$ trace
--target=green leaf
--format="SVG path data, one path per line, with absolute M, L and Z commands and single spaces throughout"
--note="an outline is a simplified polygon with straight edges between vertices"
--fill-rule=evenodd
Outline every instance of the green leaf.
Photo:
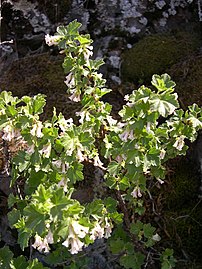
M 31 232 L 25 231 L 20 230 L 18 233 L 18 243 L 23 251 L 24 251 L 25 248 L 28 247 L 29 240 L 31 236 Z
M 36 200 L 37 203 L 43 203 L 48 202 L 48 201 L 52 196 L 51 190 L 49 189 L 47 189 L 43 186 L 45 185 L 40 184 L 35 192 L 32 196 L 34 200 Z
M 68 73 L 72 70 L 74 63 L 74 59 L 70 57 L 66 57 L 64 60 L 63 64 L 62 65 L 64 69 L 65 74 L 66 73 Z
M 47 207 L 42 207 L 42 205 L 38 204 L 29 204 L 24 210 L 24 215 L 27 217 L 26 222 L 26 228 L 32 230 L 33 230 L 39 234 L 39 235 L 46 231 L 46 224 L 47 214 L 46 216 Z
M 67 175 L 70 180 L 71 183 L 74 184 L 78 181 L 80 181 L 84 179 L 83 170 L 83 165 L 81 163 L 75 162 L 69 167 L 69 169 L 67 171 Z
M 8 246 L 4 246 L 6 247 L 0 248 L 0 268 L 5 269 L 10 269 L 10 263 L 13 257 L 13 253 L 10 250 Z
M 173 89 L 175 86 L 176 85 L 175 82 L 173 82 L 168 74 L 164 74 L 160 76 L 158 75 L 153 75 L 152 78 L 152 82 L 151 82 L 153 86 L 155 86 L 158 90 L 159 92 L 167 90 L 172 90 L 171 93 L 173 90 Z
M 139 253 L 136 253 L 132 255 L 127 255 L 127 254 L 121 257 L 120 260 L 120 264 L 125 267 L 123 268 L 130 269 L 141 269 L 142 264 L 143 265 L 145 257 L 143 254 Z
M 179 106 L 179 104 L 177 100 L 177 94 L 175 94 L 163 93 L 163 94 L 156 95 L 158 94 L 153 95 L 149 101 L 151 111 L 153 112 L 158 111 L 161 116 L 166 117 L 172 114 Z
M 120 164 L 114 161 L 113 161 L 109 163 L 108 168 L 109 169 L 107 169 L 110 175 L 114 175 L 113 176 L 118 174 L 120 170 L 121 166 Z
M 13 210 L 8 213 L 8 216 L 9 224 L 12 226 L 17 223 L 21 216 L 20 211 L 15 208 L 13 208 Z
M 91 42 L 91 41 L 88 35 L 79 35 L 76 39 L 78 40 L 81 45 L 90 44 Z
M 28 265 L 25 257 L 24 256 L 20 256 L 16 258 L 16 260 L 15 258 L 11 264 L 11 269 L 18 269 L 27 268 L 27 264 Z

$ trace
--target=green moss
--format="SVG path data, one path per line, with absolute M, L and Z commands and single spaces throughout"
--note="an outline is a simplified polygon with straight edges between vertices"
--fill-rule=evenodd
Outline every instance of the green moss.
M 57 112 L 61 112 L 67 117 L 74 117 L 74 113 L 78 110 L 78 104 L 70 101 L 66 92 L 67 88 L 64 82 L 65 76 L 62 66 L 63 58 L 61 57 L 53 57 L 47 53 L 45 54 L 37 55 L 23 58 L 13 62 L 9 70 L 0 78 L 1 90 L 5 90 L 10 91 L 16 96 L 21 97 L 25 95 L 30 95 L 32 96 L 39 93 L 44 93 L 47 97 L 47 104 L 45 110 L 44 117 L 51 117 L 52 115 L 53 107 L 56 107 Z
M 185 107 L 192 104 L 192 103 L 196 103 L 200 106 L 202 106 L 202 93 L 201 88 L 202 90 L 202 56 L 200 55 L 197 55 L 189 57 L 187 59 L 176 64 L 171 67 L 167 72 L 171 75 L 172 79 L 176 82 L 176 90 L 179 96 L 179 99 L 184 106 Z
M 125 51 L 122 58 L 123 60 L 121 69 L 122 77 L 123 81 L 130 81 L 136 83 L 149 83 L 153 74 L 159 74 L 164 73 L 166 69 L 186 56 L 194 52 L 200 45 L 200 40 L 196 35 L 185 32 L 180 32 L 174 35 L 168 34 L 156 34 L 148 36 L 144 38 L 134 45 L 132 49 Z

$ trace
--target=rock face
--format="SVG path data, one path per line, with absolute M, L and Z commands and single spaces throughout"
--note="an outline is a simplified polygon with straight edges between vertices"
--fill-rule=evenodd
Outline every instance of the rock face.
M 5 0 L 2 4 L 2 41 L 6 41 L 13 40 L 13 44 L 5 43 L 1 45 L 3 58 L 1 60 L 1 68 L 3 72 L 13 60 L 29 55 L 43 52 L 47 49 L 44 43 L 44 35 L 48 33 L 53 33 L 59 24 L 66 24 L 75 19 L 82 23 L 82 30 L 89 32 L 95 41 L 95 57 L 106 57 L 108 67 L 106 73 L 113 80 L 116 85 L 121 83 L 119 74 L 120 72 L 121 54 L 126 48 L 130 48 L 135 42 L 145 34 L 149 34 L 184 27 L 185 23 L 189 24 L 195 20 L 198 20 L 198 10 L 193 0 L 138 0 L 108 0 L 90 0 L 86 1 L 82 0 L 55 0 L 51 1 L 43 0 Z

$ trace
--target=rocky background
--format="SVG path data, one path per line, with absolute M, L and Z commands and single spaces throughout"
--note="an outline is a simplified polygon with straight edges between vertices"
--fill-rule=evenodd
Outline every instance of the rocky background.
M 53 105 L 67 117 L 70 117 L 78 107 L 71 103 L 67 96 L 64 81 L 65 75 L 61 66 L 63 59 L 58 53 L 57 49 L 46 45 L 44 39 L 45 34 L 54 34 L 57 25 L 66 24 L 75 19 L 82 23 L 82 31 L 90 34 L 94 42 L 94 58 L 100 57 L 104 58 L 106 65 L 100 69 L 113 91 L 106 98 L 113 106 L 113 112 L 116 113 L 124 103 L 123 96 L 143 84 L 149 85 L 152 75 L 168 72 L 177 85 L 176 89 L 178 93 L 181 106 L 185 108 L 194 102 L 202 106 L 202 51 L 201 28 L 202 15 L 201 10 L 202 4 L 200 0 L 46 0 L 5 0 L 1 3 L 0 86 L 0 90 L 8 90 L 19 96 L 36 94 L 40 92 L 47 95 L 47 104 L 44 117 L 51 117 Z M 174 248 L 180 260 L 179 267 L 189 269 L 202 268 L 201 254 L 202 250 L 202 203 L 199 197 L 200 180 L 201 172 L 198 168 L 198 161 L 195 153 L 200 144 L 200 139 L 192 147 L 187 156 L 173 161 L 168 165 L 170 170 L 166 183 L 158 195 L 154 192 L 157 208 L 162 214 L 154 224 L 159 227 L 164 234 L 165 246 Z M 6 204 L 9 192 L 8 181 L 0 174 L 0 219 L 1 247 L 5 244 L 13 246 L 17 243 L 15 237 L 9 228 L 6 216 L 7 212 Z M 103 264 L 103 268 L 109 268 L 106 255 L 100 253 Z M 5 156 L 1 154 L 0 165 L 3 166 Z

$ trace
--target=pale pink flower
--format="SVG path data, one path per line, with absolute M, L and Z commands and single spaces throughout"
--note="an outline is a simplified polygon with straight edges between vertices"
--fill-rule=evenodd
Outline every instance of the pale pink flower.
M 76 221 L 73 220 L 71 224 L 69 226 L 69 234 L 67 238 L 62 244 L 63 245 L 67 247 L 71 246 L 70 252 L 71 254 L 75 254 L 82 250 L 84 243 L 79 240 L 79 238 L 84 238 L 88 232 L 89 230 L 89 228 L 81 225 Z
M 59 35 L 51 36 L 48 34 L 46 35 L 45 36 L 45 41 L 48 46 L 57 45 L 61 38 L 61 36 Z
M 51 149 L 51 143 L 50 142 L 46 144 L 42 149 L 41 151 L 40 149 L 40 153 L 44 155 L 43 156 L 46 158 L 49 158 L 50 157 Z
M 31 135 L 36 136 L 39 138 L 41 138 L 43 136 L 42 129 L 43 126 L 41 122 L 39 121 L 33 125 L 31 131 L 30 130 Z
M 91 229 L 91 234 L 90 239 L 93 240 L 98 239 L 96 238 L 100 239 L 104 237 L 104 228 L 101 227 L 99 223 L 98 222 L 92 230 Z
M 72 101 L 77 102 L 81 101 L 80 93 L 74 92 L 70 97 L 69 95 L 69 99 Z
M 163 148 L 160 152 L 160 156 L 159 154 L 160 159 L 164 159 L 166 152 Z
M 73 254 L 77 254 L 80 250 L 81 252 L 84 245 L 84 243 L 80 241 L 78 237 L 69 237 L 61 244 L 68 248 L 70 246 L 71 246 L 70 253 Z
M 142 197 L 142 195 L 141 191 L 139 187 L 135 187 L 133 191 L 132 190 L 131 195 L 135 198 Z
M 67 86 L 71 88 L 75 86 L 75 80 L 72 73 L 70 73 L 66 76 L 66 80 L 64 82 Z
M 33 143 L 32 145 L 28 147 L 26 151 L 29 155 L 33 154 L 35 149 L 35 145 Z
M 67 190 L 67 180 L 63 177 L 58 183 L 58 187 L 63 187 L 64 192 L 67 192 L 68 188 Z
M 3 140 L 10 141 L 15 137 L 15 131 L 13 126 L 9 124 L 7 125 L 3 128 L 3 133 L 4 133 L 2 137 Z
M 36 234 L 35 237 L 35 241 L 33 245 L 31 246 L 36 249 L 40 252 L 44 252 L 45 253 L 49 252 L 50 249 L 46 238 L 44 239 L 40 237 L 40 236 Z
M 54 242 L 53 235 L 51 231 L 49 229 L 49 231 L 45 238 L 49 244 L 53 244 Z
M 106 238 L 106 239 L 110 237 L 112 232 L 113 225 L 111 223 L 110 224 L 106 218 L 105 217 L 105 221 L 106 223 L 104 229 L 105 227 L 105 233 L 104 238 Z
M 173 146 L 174 147 L 180 151 L 183 149 L 185 143 L 184 140 L 185 136 L 183 135 L 182 135 L 176 139 L 176 141 Z

